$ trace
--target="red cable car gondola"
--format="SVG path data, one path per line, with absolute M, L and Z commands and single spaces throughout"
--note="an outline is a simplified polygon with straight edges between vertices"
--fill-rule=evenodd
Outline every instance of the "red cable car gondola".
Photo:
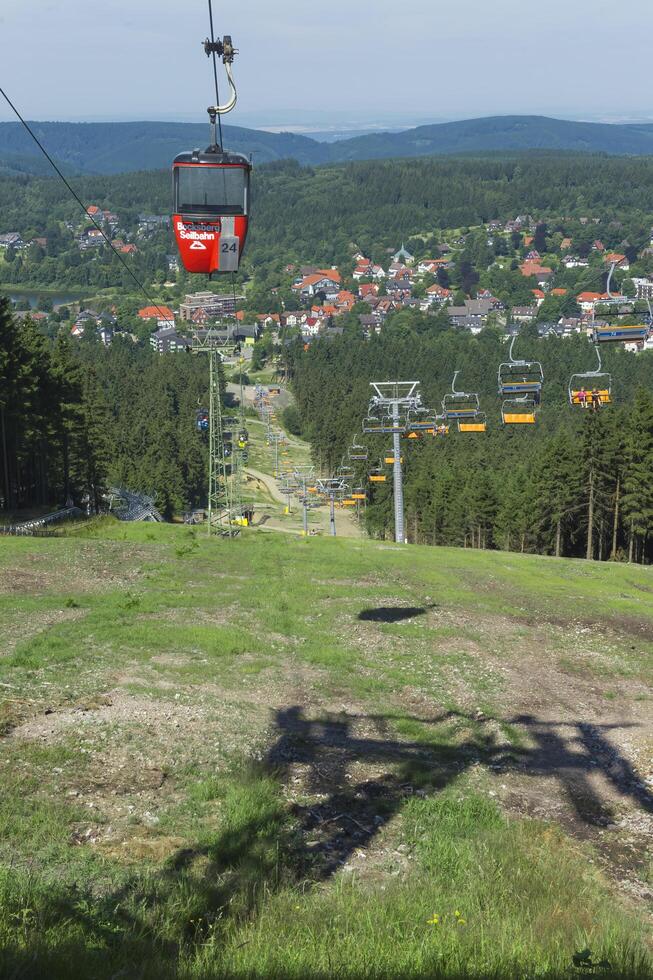
M 210 274 L 216 272 L 229 272 L 238 270 L 248 231 L 250 163 L 243 155 L 221 151 L 216 144 L 203 152 L 196 150 L 178 155 L 173 164 L 174 196 L 174 229 L 180 256 L 187 272 Z
M 179 252 L 184 267 L 188 272 L 211 275 L 215 272 L 234 272 L 238 270 L 248 231 L 250 177 L 252 166 L 250 160 L 241 154 L 224 151 L 217 138 L 216 121 L 221 114 L 231 111 L 236 105 L 237 95 L 231 69 L 235 53 L 230 37 L 226 36 L 223 41 L 206 41 L 205 48 L 207 55 L 221 55 L 226 68 L 231 94 L 229 101 L 224 105 L 209 108 L 211 131 L 211 144 L 203 153 L 199 149 L 179 154 L 173 162 L 173 182 L 174 206 L 173 225 Z

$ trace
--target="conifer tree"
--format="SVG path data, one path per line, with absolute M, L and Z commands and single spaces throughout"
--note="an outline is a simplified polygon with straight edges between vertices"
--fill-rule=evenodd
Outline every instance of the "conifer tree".
M 630 561 L 643 560 L 646 543 L 653 525 L 653 481 L 651 477 L 653 470 L 653 396 L 646 390 L 640 388 L 637 392 L 628 430 L 624 479 L 623 512 L 626 525 L 629 545 L 628 557 Z

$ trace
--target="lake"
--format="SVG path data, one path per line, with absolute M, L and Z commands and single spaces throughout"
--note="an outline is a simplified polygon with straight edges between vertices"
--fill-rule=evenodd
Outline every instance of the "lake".
M 46 291 L 24 291 L 26 292 L 7 291 L 6 294 L 12 302 L 24 304 L 27 300 L 31 309 L 37 308 L 43 300 L 47 300 L 52 303 L 54 307 L 62 305 L 67 305 L 81 302 L 80 294 L 57 293 Z M 4 292 L 3 288 L 0 285 L 0 292 Z

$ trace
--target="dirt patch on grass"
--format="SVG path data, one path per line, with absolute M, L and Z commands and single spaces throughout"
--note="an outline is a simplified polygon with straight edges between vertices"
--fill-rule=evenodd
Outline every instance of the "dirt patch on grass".
M 100 550 L 95 543 L 66 540 L 61 542 L 60 551 L 55 545 L 45 553 L 25 553 L 18 564 L 14 558 L 10 567 L 3 568 L 0 578 L 0 595 L 87 594 L 121 586 L 131 586 L 142 577 L 142 563 L 153 558 L 147 551 L 113 542 L 103 542 Z
M 81 619 L 85 614 L 85 610 L 72 608 L 64 609 L 37 613 L 31 610 L 29 614 L 21 614 L 20 619 L 14 623 L 5 625 L 0 640 L 0 658 L 11 655 L 19 644 L 32 640 L 39 635 L 66 622 L 70 622 Z
M 136 619 L 141 622 L 156 621 L 170 622 L 186 626 L 189 624 L 189 617 L 192 617 L 192 625 L 197 626 L 205 625 L 216 626 L 222 626 L 234 621 L 238 609 L 234 605 L 227 607 L 217 607 L 213 610 L 203 609 L 191 609 L 187 607 L 169 608 L 154 612 L 140 614 Z

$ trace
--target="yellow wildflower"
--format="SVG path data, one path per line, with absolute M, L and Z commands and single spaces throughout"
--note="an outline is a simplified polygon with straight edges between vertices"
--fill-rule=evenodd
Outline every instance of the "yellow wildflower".
M 431 918 L 432 919 L 427 920 L 427 924 L 433 925 L 437 925 L 440 923 L 440 919 L 439 915 L 435 914 L 433 914 Z

